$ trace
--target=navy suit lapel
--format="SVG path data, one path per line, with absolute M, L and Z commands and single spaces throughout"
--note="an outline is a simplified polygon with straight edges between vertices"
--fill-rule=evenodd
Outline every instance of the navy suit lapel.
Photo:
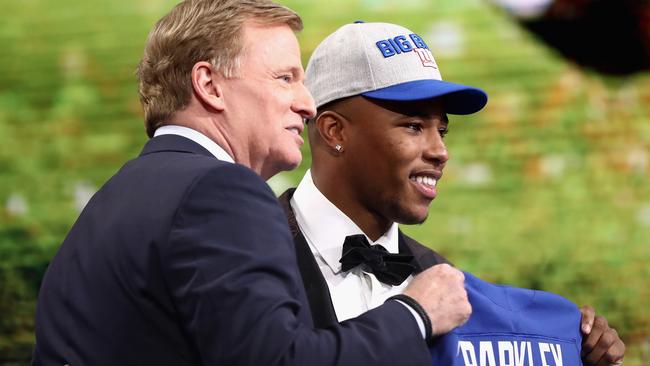
M 313 322 L 315 327 L 320 329 L 329 327 L 337 324 L 338 320 L 333 306 L 328 286 L 317 264 L 309 246 L 299 228 L 290 204 L 290 200 L 295 190 L 290 188 L 279 197 L 279 201 L 285 212 L 293 236 L 299 269 L 306 292 L 312 316 Z
M 167 134 L 169 135 L 161 135 L 150 139 L 145 145 L 139 156 L 141 156 L 153 153 L 167 151 L 191 153 L 202 155 L 215 158 L 210 152 L 199 144 L 185 137 L 177 135 Z
M 445 263 L 449 263 L 449 261 L 434 251 L 428 248 L 402 233 L 400 229 L 398 236 L 399 252 L 403 254 L 409 254 L 414 256 L 414 259 L 412 263 L 415 267 L 415 274 L 422 272 L 424 270 L 437 264 Z

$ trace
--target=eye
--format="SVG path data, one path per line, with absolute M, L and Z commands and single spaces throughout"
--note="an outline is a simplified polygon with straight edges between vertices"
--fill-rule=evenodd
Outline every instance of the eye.
M 412 122 L 405 124 L 405 126 L 408 129 L 413 131 L 414 132 L 418 132 L 422 131 L 422 124 L 417 122 Z
M 448 134 L 449 130 L 449 129 L 445 127 L 446 128 L 439 128 L 438 130 L 439 136 L 440 134 L 441 138 L 443 138 Z
M 285 74 L 281 75 L 277 78 L 287 83 L 289 83 L 293 80 L 293 76 L 289 74 Z

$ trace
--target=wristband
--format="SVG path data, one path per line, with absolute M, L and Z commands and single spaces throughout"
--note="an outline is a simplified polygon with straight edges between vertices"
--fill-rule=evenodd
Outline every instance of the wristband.
M 401 301 L 409 306 L 419 315 L 422 320 L 424 324 L 425 332 L 425 340 L 428 344 L 433 337 L 432 332 L 432 324 L 431 320 L 426 312 L 418 302 L 410 296 L 402 294 L 392 296 L 387 299 L 390 300 L 397 300 Z

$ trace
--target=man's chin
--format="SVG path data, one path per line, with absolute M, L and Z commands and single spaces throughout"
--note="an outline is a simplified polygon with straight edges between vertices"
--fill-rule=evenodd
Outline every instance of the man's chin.
M 396 217 L 394 221 L 400 224 L 408 225 L 412 225 L 421 224 L 425 222 L 428 217 L 429 211 L 428 213 L 428 206 L 426 209 L 418 210 L 414 210 L 407 208 L 403 208 L 398 210 Z
M 407 217 L 397 221 L 399 224 L 410 225 L 415 225 L 424 223 L 428 217 L 428 212 L 427 214 L 422 216 L 423 215 L 413 216 Z
M 300 164 L 302 160 L 302 156 L 300 152 L 298 152 L 298 154 L 294 157 L 290 159 L 287 159 L 286 163 L 282 166 L 282 171 L 290 171 L 296 169 Z
M 296 169 L 300 164 L 302 160 L 302 157 L 299 153 L 297 156 L 290 159 L 286 159 L 279 161 L 272 165 L 262 171 L 261 175 L 266 181 L 281 172 L 286 171 L 290 171 Z

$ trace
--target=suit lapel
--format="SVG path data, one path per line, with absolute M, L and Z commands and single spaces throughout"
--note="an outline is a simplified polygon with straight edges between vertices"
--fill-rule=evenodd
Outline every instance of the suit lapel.
M 315 328 L 326 328 L 337 324 L 338 320 L 333 306 L 329 289 L 310 248 L 299 228 L 290 204 L 290 200 L 295 190 L 290 188 L 279 197 L 280 203 L 284 210 L 293 236 L 299 269 L 306 292 Z
M 434 251 L 402 233 L 400 229 L 398 237 L 399 245 L 399 253 L 414 255 L 414 259 L 412 263 L 415 267 L 415 274 L 422 272 L 424 270 L 437 264 L 446 263 L 451 263 L 446 259 Z

